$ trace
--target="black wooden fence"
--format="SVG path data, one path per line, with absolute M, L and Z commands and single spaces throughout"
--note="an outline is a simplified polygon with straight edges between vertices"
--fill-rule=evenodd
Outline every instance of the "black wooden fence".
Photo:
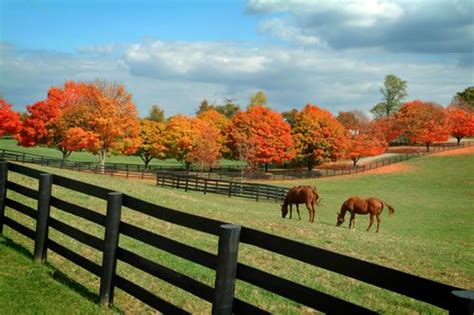
M 161 312 L 181 314 L 188 312 L 157 296 L 116 272 L 117 261 L 122 261 L 213 304 L 213 314 L 263 314 L 268 312 L 235 297 L 234 292 L 236 278 L 240 280 L 312 308 L 328 313 L 371 314 L 375 312 L 363 307 L 258 269 L 238 262 L 237 257 L 239 243 L 245 243 L 362 281 L 431 304 L 458 314 L 472 314 L 474 307 L 472 292 L 336 253 L 259 231 L 185 213 L 156 205 L 121 193 L 56 175 L 44 174 L 40 171 L 4 161 L 0 165 L 0 234 L 5 225 L 35 241 L 34 258 L 38 261 L 46 261 L 48 248 L 100 278 L 99 298 L 102 304 L 109 304 L 113 302 L 114 287 L 117 287 Z M 144 229 L 121 220 L 121 206 L 138 211 L 154 219 L 162 220 L 219 237 L 217 256 Z M 150 260 L 117 245 L 120 235 L 124 235 L 203 266 L 216 270 L 215 286 L 212 287 Z M 53 184 L 108 201 L 105 215 L 58 198 L 51 194 Z M 101 266 L 48 237 L 48 228 L 57 230 L 101 252 L 103 257 Z M 51 207 L 85 219 L 105 227 L 104 239 L 99 238 L 77 229 L 49 215 Z M 8 180 L 8 171 L 39 179 L 38 191 Z M 15 210 L 37 221 L 35 231 L 5 215 L 5 207 Z M 38 201 L 36 210 L 8 197 L 9 190 Z
M 207 178 L 194 175 L 174 173 L 175 172 L 157 172 L 156 177 L 156 182 L 158 186 L 175 188 L 180 189 L 203 192 L 204 194 L 211 193 L 226 195 L 230 197 L 235 196 L 253 199 L 257 201 L 266 200 L 280 202 L 285 198 L 288 188 L 262 184 L 240 182 L 240 181 L 214 179 L 212 178 Z

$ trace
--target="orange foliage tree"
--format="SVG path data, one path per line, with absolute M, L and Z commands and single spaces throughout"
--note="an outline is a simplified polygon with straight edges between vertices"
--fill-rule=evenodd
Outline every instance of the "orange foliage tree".
M 39 145 L 43 145 L 56 148 L 61 151 L 64 160 L 73 152 L 85 148 L 86 139 L 90 139 L 90 135 L 78 134 L 78 130 L 69 131 L 70 128 L 76 127 L 72 123 L 65 120 L 63 115 L 65 111 L 79 103 L 84 101 L 84 95 L 87 85 L 83 83 L 78 83 L 70 81 L 65 83 L 63 88 L 53 87 L 49 89 L 46 100 L 38 102 L 27 107 L 27 115 L 17 136 L 18 143 L 23 146 L 27 147 Z M 80 137 L 83 139 L 74 139 Z
M 164 143 L 168 150 L 168 157 L 173 158 L 184 163 L 185 167 L 189 168 L 193 163 L 202 168 L 216 166 L 220 157 L 219 131 L 214 125 L 210 124 L 205 121 L 198 118 L 181 115 L 177 115 L 170 118 L 166 125 L 164 135 Z
M 466 137 L 474 135 L 474 112 L 465 109 L 457 106 L 449 106 L 447 110 L 449 130 L 451 135 L 457 139 L 459 145 L 462 138 Z
M 296 159 L 307 164 L 308 170 L 312 170 L 314 166 L 325 162 L 332 161 L 344 156 L 347 147 L 348 141 L 345 129 L 332 115 L 331 113 L 316 106 L 308 104 L 305 108 L 295 115 L 295 124 L 292 132 L 297 154 Z
M 12 105 L 7 103 L 3 98 L 0 98 L 0 137 L 6 134 L 16 134 L 20 127 L 20 115 L 16 112 L 12 110 Z
M 153 158 L 165 158 L 167 149 L 164 145 L 163 135 L 164 129 L 164 123 L 160 123 L 152 120 L 144 119 L 140 121 L 141 130 L 140 135 L 141 139 L 140 144 L 137 150 L 134 154 L 140 157 L 144 163 L 146 169 Z
M 394 116 L 386 116 L 375 120 L 375 121 L 373 126 L 374 130 L 378 135 L 382 139 L 387 143 L 396 139 L 401 135 L 401 131 L 397 124 L 397 123 Z
M 387 144 L 383 139 L 383 135 L 377 135 L 375 130 L 370 126 L 369 129 L 364 132 L 357 134 L 349 135 L 349 139 L 347 148 L 347 152 L 345 157 L 353 161 L 353 167 L 355 168 L 358 161 L 363 157 L 373 156 L 381 154 L 385 151 Z
M 426 150 L 429 151 L 430 145 L 438 141 L 447 141 L 450 132 L 446 112 L 444 108 L 439 105 L 429 102 L 424 102 L 420 100 L 415 100 L 415 101 L 404 103 L 401 108 L 396 114 L 396 123 L 400 129 L 401 133 L 411 141 L 417 143 L 422 143 L 426 146 Z
M 222 155 L 227 155 L 230 151 L 226 145 L 227 133 L 229 129 L 231 122 L 228 118 L 214 109 L 209 109 L 199 113 L 197 117 L 202 120 L 207 122 L 217 128 L 219 132 L 218 137 L 218 142 L 220 145 Z
M 204 168 L 218 167 L 221 156 L 221 147 L 222 137 L 220 131 L 216 126 L 198 118 L 193 120 L 192 124 L 193 134 L 194 134 L 192 147 L 186 156 L 186 161 L 197 166 L 202 172 Z
M 281 163 L 290 160 L 294 157 L 293 144 L 290 125 L 284 120 L 281 114 L 262 106 L 256 105 L 243 112 L 239 112 L 232 120 L 232 124 L 230 128 L 228 141 L 231 149 L 235 156 L 246 161 L 252 168 L 261 163 L 265 163 L 265 169 L 267 172 L 269 163 Z
M 137 112 L 131 98 L 131 94 L 127 93 L 124 86 L 119 84 L 111 84 L 104 81 L 97 82 L 88 84 L 83 94 L 83 98 L 73 106 L 68 107 L 64 112 L 62 117 L 70 125 L 82 129 L 85 134 L 90 135 L 90 141 L 88 141 L 86 149 L 99 156 L 99 163 L 102 168 L 105 164 L 106 157 L 109 152 L 125 154 L 133 154 L 137 149 L 140 144 L 140 126 Z

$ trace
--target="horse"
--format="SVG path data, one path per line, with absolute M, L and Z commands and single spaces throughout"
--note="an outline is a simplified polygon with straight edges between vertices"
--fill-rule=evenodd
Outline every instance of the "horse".
M 288 212 L 288 205 L 290 205 L 290 220 L 292 217 L 292 204 L 296 204 L 296 207 L 299 218 L 301 221 L 301 218 L 298 205 L 304 203 L 308 209 L 309 217 L 309 222 L 313 223 L 315 218 L 315 205 L 318 202 L 319 196 L 314 187 L 308 186 L 297 186 L 290 189 L 285 197 L 283 205 L 281 206 L 282 218 L 285 218 Z
M 367 231 L 369 231 L 373 223 L 375 215 L 377 222 L 377 228 L 376 232 L 378 232 L 381 221 L 380 215 L 385 205 L 387 207 L 390 215 L 392 215 L 395 211 L 393 207 L 385 202 L 375 198 L 362 199 L 356 196 L 354 196 L 349 198 L 342 204 L 340 212 L 336 214 L 338 214 L 336 226 L 340 226 L 344 222 L 344 218 L 347 211 L 349 211 L 351 215 L 350 219 L 349 228 L 353 227 L 355 230 L 355 214 L 370 214 L 370 221 L 368 226 Z

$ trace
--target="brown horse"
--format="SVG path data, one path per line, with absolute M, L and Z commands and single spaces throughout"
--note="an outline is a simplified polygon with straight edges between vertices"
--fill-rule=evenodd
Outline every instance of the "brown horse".
M 299 219 L 301 220 L 301 218 L 298 205 L 304 203 L 308 209 L 309 217 L 309 222 L 313 223 L 315 218 L 315 206 L 318 202 L 319 196 L 317 193 L 315 188 L 310 186 L 298 186 L 290 189 L 287 194 L 285 198 L 284 202 L 281 208 L 282 216 L 284 219 L 288 212 L 288 205 L 290 205 L 290 220 L 292 217 L 292 204 L 296 204 L 296 207 Z
M 338 214 L 336 226 L 340 226 L 344 222 L 344 218 L 347 210 L 351 215 L 350 219 L 349 228 L 353 227 L 355 230 L 355 214 L 370 214 L 370 221 L 367 230 L 368 232 L 371 227 L 375 216 L 377 220 L 377 228 L 376 232 L 378 232 L 381 220 L 380 215 L 385 205 L 388 209 L 390 215 L 392 215 L 395 211 L 393 207 L 386 203 L 376 198 L 362 199 L 356 196 L 353 196 L 346 200 L 341 206 L 341 210 Z

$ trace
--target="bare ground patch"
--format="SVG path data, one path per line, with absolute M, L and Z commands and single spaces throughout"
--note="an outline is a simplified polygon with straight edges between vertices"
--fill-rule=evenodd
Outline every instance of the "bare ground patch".
M 458 149 L 449 150 L 442 152 L 433 154 L 435 155 L 433 156 L 440 157 L 444 156 L 463 155 L 467 155 L 474 154 L 474 146 L 469 146 L 465 147 L 462 147 Z

